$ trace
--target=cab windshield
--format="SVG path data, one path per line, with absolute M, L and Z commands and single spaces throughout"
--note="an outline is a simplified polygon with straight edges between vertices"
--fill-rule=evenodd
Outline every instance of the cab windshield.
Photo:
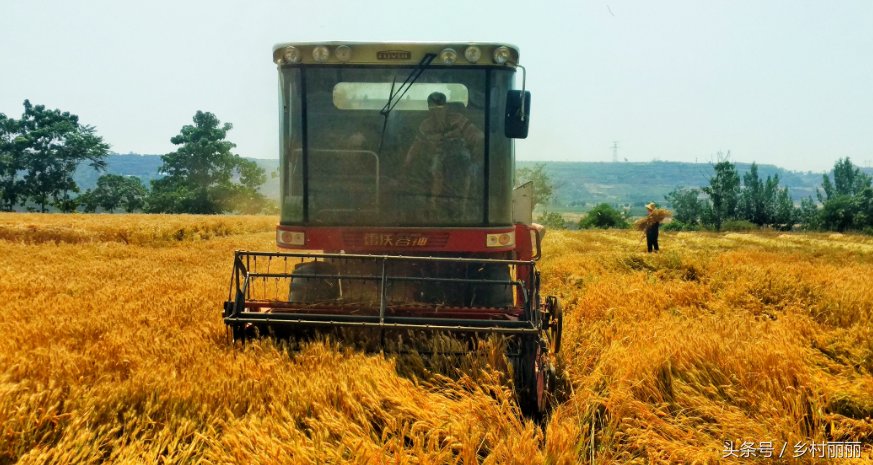
M 497 72 L 472 68 L 427 68 L 388 112 L 384 110 L 391 94 L 397 99 L 399 89 L 413 68 L 333 67 L 285 68 L 282 75 L 283 120 L 282 167 L 282 222 L 286 224 L 431 226 L 474 225 L 508 223 L 501 200 L 496 212 L 489 201 L 495 192 L 507 191 L 503 197 L 508 200 L 508 189 L 492 186 L 487 176 L 489 168 L 504 171 L 498 184 L 511 183 L 511 155 L 508 141 L 493 141 L 503 137 L 502 122 L 490 132 L 488 125 L 500 119 L 507 85 L 493 86 L 491 74 L 511 76 L 509 72 Z M 503 152 L 502 162 L 496 164 L 485 150 Z

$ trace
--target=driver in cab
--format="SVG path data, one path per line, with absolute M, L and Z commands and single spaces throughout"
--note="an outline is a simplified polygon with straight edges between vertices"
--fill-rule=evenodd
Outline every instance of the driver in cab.
M 476 210 L 474 201 L 469 198 L 472 193 L 470 187 L 477 170 L 477 160 L 474 160 L 472 154 L 483 154 L 484 133 L 461 114 L 448 111 L 446 95 L 440 92 L 433 92 L 427 97 L 428 115 L 420 125 L 414 142 L 408 152 L 403 165 L 404 171 L 409 174 L 408 180 L 421 195 L 429 195 L 427 205 L 416 205 L 416 207 L 430 207 L 438 217 L 453 220 L 469 220 L 469 216 Z

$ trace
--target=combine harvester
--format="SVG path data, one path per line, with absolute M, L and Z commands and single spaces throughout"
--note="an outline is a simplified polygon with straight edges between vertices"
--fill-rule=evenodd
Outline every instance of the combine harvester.
M 373 347 L 388 347 L 399 340 L 416 341 L 424 332 L 448 335 L 471 352 L 481 336 L 497 335 L 505 346 L 522 412 L 534 418 L 544 414 L 554 382 L 553 356 L 560 348 L 562 313 L 556 297 L 541 298 L 539 272 L 535 269 L 544 229 L 532 223 L 531 184 L 513 189 L 514 139 L 528 136 L 530 92 L 513 90 L 519 51 L 510 45 L 477 43 L 327 43 L 279 44 L 272 53 L 279 70 L 281 147 L 281 219 L 276 231 L 277 246 L 290 252 L 237 251 L 223 319 L 236 341 L 262 333 L 302 338 L 315 333 L 366 333 Z M 441 352 L 433 344 L 417 351 Z

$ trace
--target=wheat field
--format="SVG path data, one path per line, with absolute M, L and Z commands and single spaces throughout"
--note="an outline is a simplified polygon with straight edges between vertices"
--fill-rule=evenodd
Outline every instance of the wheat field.
M 464 464 L 681 463 L 873 463 L 873 237 L 848 235 L 761 233 L 744 234 L 662 233 L 660 255 L 646 255 L 637 231 L 550 232 L 544 241 L 543 288 L 563 300 L 565 311 L 563 350 L 557 364 L 563 378 L 553 412 L 542 426 L 520 417 L 499 353 L 465 359 L 462 369 L 434 373 L 388 356 L 361 353 L 332 343 L 314 342 L 294 352 L 267 338 L 236 347 L 228 342 L 221 316 L 234 249 L 274 250 L 274 217 L 0 214 L 0 419 L 0 463 L 256 463 Z M 831 459 L 795 453 L 797 444 L 859 441 L 864 458 Z M 783 458 L 746 458 L 727 453 L 726 443 L 772 444 L 774 457 L 787 444 Z

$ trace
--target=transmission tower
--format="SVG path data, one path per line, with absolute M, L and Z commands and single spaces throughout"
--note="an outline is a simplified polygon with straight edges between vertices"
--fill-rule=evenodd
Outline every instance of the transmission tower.
M 614 163 L 618 162 L 618 141 L 614 141 L 611 147 L 612 149 L 612 162 Z

